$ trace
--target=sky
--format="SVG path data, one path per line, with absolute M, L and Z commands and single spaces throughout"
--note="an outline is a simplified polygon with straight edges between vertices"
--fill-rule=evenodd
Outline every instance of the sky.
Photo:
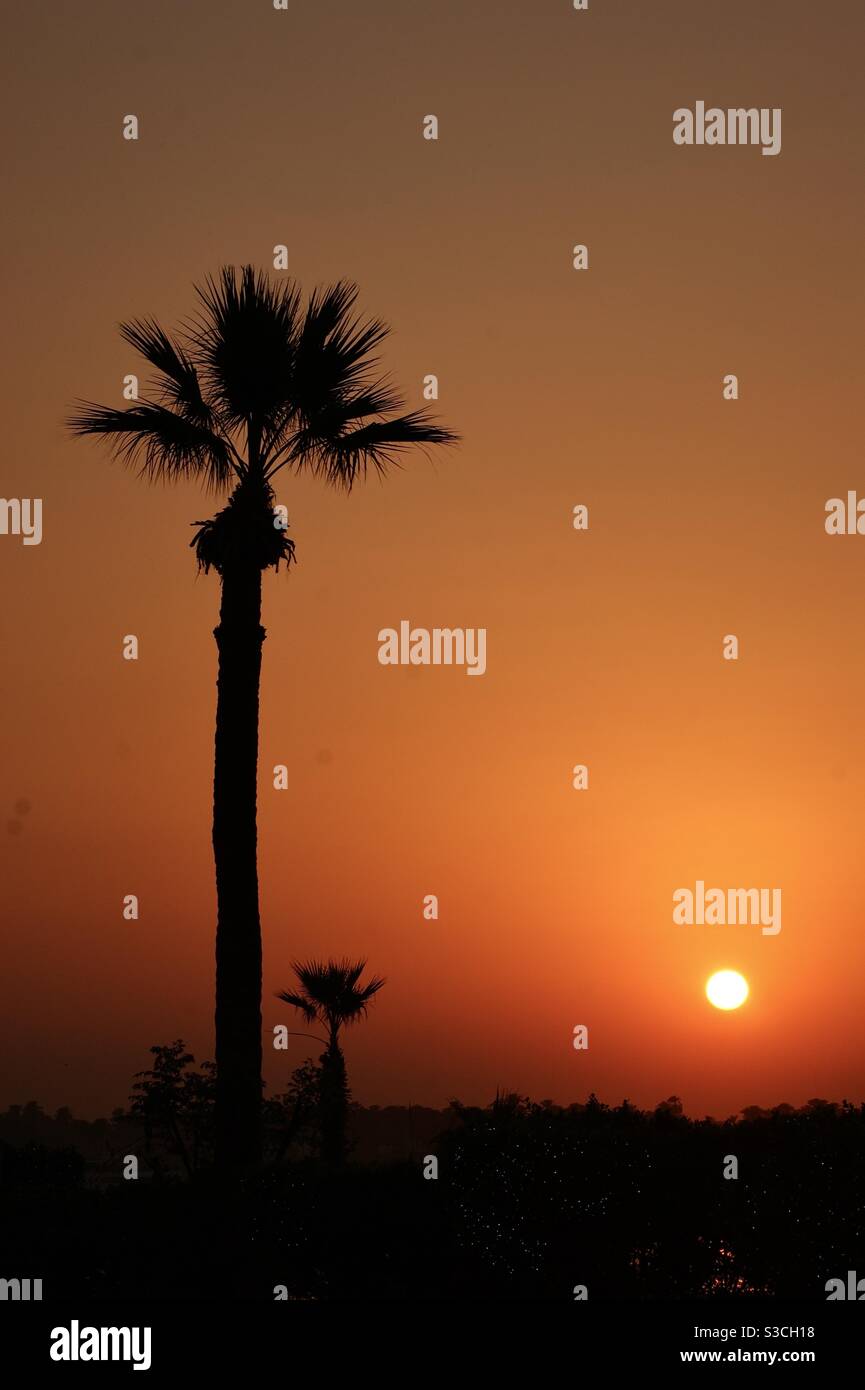
M 35 1100 L 91 1117 L 123 1103 L 152 1045 L 183 1037 L 198 1058 L 212 1056 L 214 892 L 210 829 L 218 580 L 195 574 L 190 527 L 220 505 L 193 484 L 153 488 L 62 425 L 76 397 L 120 405 L 123 376 L 139 368 L 116 323 L 147 314 L 172 328 L 194 309 L 193 285 L 226 263 L 272 269 L 274 245 L 287 245 L 290 272 L 307 290 L 346 277 L 360 285 L 360 307 L 393 326 L 382 362 L 417 408 L 429 373 L 440 382 L 436 413 L 463 441 L 342 496 L 309 479 L 278 475 L 299 564 L 265 580 L 259 808 L 266 1081 L 278 1091 L 315 1044 L 272 1050 L 273 1026 L 303 1027 L 273 995 L 291 986 L 294 958 L 361 955 L 388 983 L 345 1045 L 354 1097 L 365 1104 L 488 1103 L 498 1088 L 565 1103 L 597 1095 L 649 1107 L 675 1093 L 690 1114 L 725 1116 L 749 1105 L 865 1097 L 862 598 L 865 537 L 826 535 L 825 502 L 865 486 L 862 458 L 862 6 L 850 2 L 642 0 L 436 2 L 292 0 L 284 13 L 265 0 L 89 0 L 15 12 L 3 91 L 4 440 L 0 496 L 43 499 L 42 544 L 0 534 L 0 913 L 0 1105 Z M 379 664 L 378 632 L 400 624 L 487 629 L 487 672 Z M 782 150 L 674 145 L 673 112 L 697 104 L 782 109 Z M 696 885 L 782 890 L 783 930 L 673 923 L 673 892 Z M 707 1005 L 704 981 L 718 968 L 741 970 L 752 990 L 743 1009 L 725 1014 Z M 124 635 L 139 637 L 139 661 L 122 660 Z M 124 895 L 139 896 L 139 920 L 123 920 Z M 139 116 L 139 140 L 121 137 L 128 113 Z M 588 246 L 588 270 L 573 269 L 574 245 Z M 574 765 L 589 768 L 588 789 L 573 789 Z M 588 530 L 573 529 L 574 506 L 588 507 Z M 426 115 L 438 116 L 438 140 L 422 138 Z M 726 635 L 738 637 L 739 660 L 723 659 Z M 273 789 L 275 765 L 288 767 L 288 790 Z M 739 399 L 723 399 L 726 375 L 738 376 Z

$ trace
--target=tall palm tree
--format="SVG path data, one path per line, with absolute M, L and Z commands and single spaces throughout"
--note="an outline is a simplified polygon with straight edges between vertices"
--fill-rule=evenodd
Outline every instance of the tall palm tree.
M 300 1012 L 308 1023 L 319 1022 L 327 1032 L 326 1049 L 321 1058 L 320 1101 L 322 1156 L 327 1163 L 338 1164 L 345 1159 L 348 1100 L 348 1088 L 344 1058 L 339 1039 L 340 1029 L 365 1017 L 370 1002 L 386 982 L 383 978 L 373 977 L 365 986 L 359 983 L 367 961 L 331 960 L 326 961 L 293 962 L 292 967 L 300 986 L 299 992 L 282 991 L 276 996 Z
M 229 266 L 197 288 L 198 312 L 171 337 L 154 319 L 136 319 L 120 325 L 121 336 L 156 371 L 145 397 L 123 409 L 82 401 L 68 422 L 74 434 L 105 436 L 119 459 L 136 465 L 147 480 L 197 479 L 211 492 L 231 490 L 227 504 L 210 520 L 198 523 L 193 542 L 200 568 L 216 570 L 221 582 L 221 608 L 215 635 L 218 652 L 213 828 L 217 897 L 216 970 L 216 1153 L 221 1169 L 237 1174 L 261 1159 L 261 939 L 258 892 L 256 798 L 261 650 L 266 631 L 261 625 L 261 573 L 294 560 L 294 547 L 274 510 L 273 478 L 282 469 L 307 472 L 346 491 L 372 467 L 381 474 L 409 446 L 454 443 L 457 436 L 435 424 L 423 409 L 401 415 L 403 403 L 389 381 L 378 375 L 375 351 L 389 332 L 384 323 L 355 316 L 356 286 L 343 282 L 313 292 L 304 305 L 297 283 L 287 279 L 274 284 L 247 265 L 240 272 Z

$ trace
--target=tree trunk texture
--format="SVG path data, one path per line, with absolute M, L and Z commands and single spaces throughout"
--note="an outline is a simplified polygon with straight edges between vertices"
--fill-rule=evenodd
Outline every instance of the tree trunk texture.
M 333 1167 L 343 1166 L 347 1156 L 347 1128 L 349 1092 L 344 1057 L 337 1041 L 333 1038 L 320 1060 L 322 1065 L 320 1099 L 321 1156 L 325 1163 Z
M 261 625 L 261 569 L 246 557 L 227 563 L 223 571 L 220 621 L 214 632 L 218 650 L 218 667 L 214 783 L 213 838 L 217 893 L 216 978 L 216 1083 L 215 1138 L 217 1167 L 227 1176 L 238 1177 L 262 1160 L 262 1085 L 261 1004 L 262 958 L 257 865 L 257 779 L 259 700 L 262 645 L 266 633 Z

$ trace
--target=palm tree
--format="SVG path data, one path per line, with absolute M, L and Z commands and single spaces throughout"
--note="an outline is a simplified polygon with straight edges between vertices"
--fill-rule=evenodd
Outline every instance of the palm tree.
M 327 1032 L 326 1049 L 321 1058 L 320 1105 L 322 1156 L 325 1162 L 337 1165 L 345 1160 L 348 1092 L 345 1062 L 339 1040 L 340 1029 L 365 1017 L 371 1000 L 385 984 L 384 978 L 374 977 L 365 986 L 359 983 L 367 961 L 331 960 L 326 961 L 293 962 L 292 967 L 300 986 L 299 992 L 282 991 L 276 996 L 297 1009 L 309 1023 L 318 1022 Z
M 117 458 L 139 466 L 140 475 L 152 482 L 196 478 L 210 491 L 231 491 L 227 504 L 210 520 L 198 523 L 193 541 L 200 569 L 215 570 L 221 580 L 221 608 L 215 635 L 218 653 L 213 825 L 217 897 L 216 968 L 216 1151 L 219 1167 L 238 1174 L 261 1159 L 261 939 L 258 892 L 256 800 L 261 649 L 266 632 L 261 625 L 261 573 L 294 560 L 294 546 L 274 509 L 273 477 L 281 468 L 313 474 L 325 483 L 349 491 L 370 466 L 382 475 L 408 446 L 453 443 L 457 439 L 422 410 L 400 415 L 403 403 L 389 381 L 379 376 L 374 352 L 389 333 L 384 323 L 355 316 L 356 286 L 343 282 L 312 293 L 304 307 L 299 286 L 287 279 L 276 285 L 247 265 L 238 273 L 229 266 L 197 288 L 198 312 L 171 337 L 154 319 L 135 319 L 120 326 L 121 336 L 156 372 L 146 396 L 123 409 L 81 401 L 68 423 L 74 434 L 106 436 Z

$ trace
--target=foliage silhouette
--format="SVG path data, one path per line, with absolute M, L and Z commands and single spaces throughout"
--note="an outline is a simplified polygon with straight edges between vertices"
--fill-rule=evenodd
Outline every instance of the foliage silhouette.
M 190 1069 L 195 1057 L 185 1049 L 182 1039 L 166 1046 L 154 1046 L 150 1050 L 155 1059 L 152 1069 L 137 1073 L 128 1115 L 143 1122 L 148 1160 L 156 1175 L 161 1174 L 160 1142 L 167 1152 L 179 1158 L 188 1177 L 200 1169 L 212 1152 L 213 1113 L 215 1094 L 215 1063 L 204 1061 L 199 1072 Z
M 751 1321 L 750 1304 L 764 1296 L 824 1301 L 826 1281 L 861 1269 L 865 1176 L 865 1105 L 819 1102 L 749 1111 L 736 1121 L 692 1120 L 664 1105 L 645 1113 L 626 1103 L 613 1108 L 596 1098 L 566 1107 L 505 1094 L 485 1108 L 459 1105 L 439 1114 L 439 1138 L 424 1137 L 425 1150 L 439 1156 L 439 1179 L 424 1180 L 422 1151 L 413 1161 L 349 1163 L 340 1167 L 304 1158 L 271 1165 L 249 1180 L 236 1197 L 200 1173 L 178 1182 L 116 1181 L 109 1187 L 81 1182 L 81 1162 L 66 1143 L 70 1125 L 29 1110 L 28 1131 L 53 1128 L 58 1148 L 26 1140 L 20 1106 L 0 1117 L 0 1222 L 6 1266 L 45 1279 L 46 1296 L 195 1299 L 234 1296 L 270 1301 L 277 1283 L 296 1299 L 572 1300 L 575 1284 L 587 1284 L 590 1300 L 737 1299 Z M 739 1156 L 740 1178 L 723 1179 L 724 1155 Z M 21 1144 L 5 1140 L 15 1130 Z
M 195 1060 L 181 1039 L 169 1044 L 149 1049 L 155 1060 L 151 1069 L 136 1073 L 128 1110 L 114 1112 L 115 1125 L 137 1126 L 143 1135 L 148 1172 L 158 1182 L 176 1177 L 178 1166 L 188 1179 L 206 1172 L 214 1163 L 215 1064 L 205 1059 L 195 1071 Z M 263 1100 L 263 1154 L 267 1161 L 282 1160 L 290 1149 L 298 1153 L 316 1154 L 320 1148 L 320 1067 L 309 1058 L 292 1073 L 286 1093 Z

